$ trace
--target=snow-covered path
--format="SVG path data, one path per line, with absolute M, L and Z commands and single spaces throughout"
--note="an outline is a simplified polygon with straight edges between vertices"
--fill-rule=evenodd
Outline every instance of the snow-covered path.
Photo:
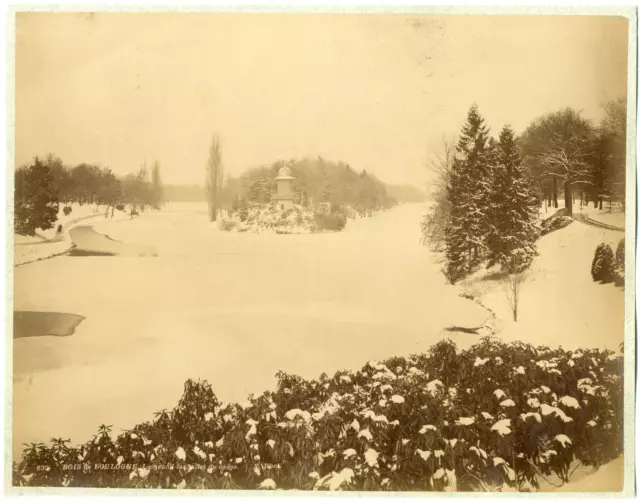
M 279 370 L 310 377 L 344 368 L 359 367 L 368 360 L 423 351 L 446 335 L 464 345 L 474 342 L 477 337 L 444 332 L 448 325 L 479 326 L 487 313 L 473 302 L 458 297 L 458 290 L 445 282 L 436 259 L 419 242 L 419 223 L 423 209 L 422 205 L 404 205 L 372 218 L 349 223 L 346 232 L 312 235 L 239 234 L 218 232 L 206 220 L 206 207 L 185 205 L 147 214 L 132 220 L 95 224 L 96 230 L 122 241 L 153 246 L 158 252 L 158 257 L 60 257 L 19 267 L 15 272 L 14 310 L 68 312 L 86 317 L 72 336 L 23 338 L 14 341 L 13 445 L 16 456 L 22 442 L 43 441 L 60 436 L 79 442 L 87 440 L 101 423 L 114 425 L 114 432 L 151 418 L 154 411 L 175 406 L 187 378 L 207 378 L 222 400 L 242 400 L 251 392 L 259 392 L 275 384 L 274 374 Z

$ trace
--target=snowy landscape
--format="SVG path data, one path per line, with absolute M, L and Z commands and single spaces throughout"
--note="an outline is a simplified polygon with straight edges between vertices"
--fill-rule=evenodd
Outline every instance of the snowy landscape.
M 597 25 L 612 37 L 626 33 L 627 21 L 592 18 L 551 21 L 543 31 L 534 19 L 455 20 L 432 17 L 345 16 L 343 20 L 268 21 L 170 17 L 161 25 L 151 13 L 139 44 L 127 41 L 113 49 L 89 45 L 86 81 L 95 83 L 99 99 L 76 90 L 89 110 L 102 99 L 111 113 L 123 113 L 127 99 L 134 116 L 107 117 L 100 134 L 89 135 L 63 113 L 60 124 L 39 130 L 48 115 L 22 101 L 31 123 L 21 122 L 14 179 L 11 477 L 14 487 L 44 487 L 366 491 L 613 492 L 629 491 L 628 466 L 634 459 L 625 442 L 625 352 L 634 347 L 624 334 L 633 287 L 635 235 L 625 235 L 635 210 L 627 175 L 626 61 L 618 44 L 589 55 L 613 77 L 576 96 L 577 81 L 544 98 L 502 101 L 513 94 L 503 73 L 514 56 L 501 35 L 522 49 L 532 40 L 561 66 L 592 76 L 592 60 L 577 59 L 573 40 L 589 40 Z M 129 26 L 126 14 L 107 20 L 103 25 L 81 17 L 21 17 L 25 68 L 67 68 L 53 47 L 58 22 L 77 34 L 81 26 L 109 40 Z M 220 46 L 214 25 L 236 41 L 235 58 L 220 58 L 230 82 L 196 65 L 195 46 Z M 459 77 L 468 52 L 458 52 L 458 40 L 485 23 L 472 44 L 481 44 L 492 69 Z M 279 63 L 279 55 L 308 69 L 290 83 L 267 78 L 246 61 Z M 190 67 L 202 79 L 168 86 L 174 67 L 136 70 L 166 51 L 168 60 Z M 235 38 L 270 26 L 274 49 L 259 56 Z M 119 75 L 142 92 L 120 89 L 117 104 L 101 94 L 103 75 Z M 37 90 L 26 85 L 24 70 L 18 75 L 35 101 L 58 88 L 54 80 Z M 519 70 L 540 69 L 540 60 L 525 51 Z M 299 50 L 274 33 L 298 34 L 306 50 Z M 182 122 L 157 114 L 166 104 Z M 345 44 L 325 37 L 330 26 Z M 120 66 L 133 53 L 139 66 Z M 345 74 L 344 85 L 335 86 L 334 75 Z M 168 52 L 162 44 L 171 38 L 177 45 Z M 328 65 L 317 73 L 314 60 Z M 207 41 L 195 45 L 194 32 Z
M 357 367 L 365 361 L 419 353 L 445 337 L 454 340 L 462 349 L 476 343 L 478 336 L 447 331 L 448 326 L 483 327 L 503 339 L 567 348 L 600 347 L 618 351 L 623 339 L 624 293 L 622 288 L 594 283 L 587 273 L 596 244 L 603 241 L 614 245 L 622 233 L 576 223 L 540 239 L 539 250 L 522 295 L 521 319 L 513 324 L 502 284 L 479 275 L 464 288 L 476 288 L 484 307 L 460 296 L 461 290 L 448 284 L 440 272 L 439 255 L 426 251 L 416 238 L 416 229 L 425 210 L 424 204 L 404 204 L 374 218 L 351 221 L 348 232 L 322 235 L 235 234 L 218 230 L 206 221 L 207 204 L 169 203 L 162 211 L 148 212 L 134 219 L 108 220 L 102 214 L 91 221 L 94 230 L 118 241 L 148 245 L 157 249 L 158 257 L 61 256 L 19 267 L 15 272 L 14 310 L 81 313 L 85 318 L 72 337 L 28 337 L 14 340 L 14 456 L 19 456 L 22 444 L 60 436 L 77 443 L 91 436 L 100 423 L 126 429 L 152 416 L 155 411 L 171 407 L 181 395 L 183 382 L 194 375 L 211 382 L 220 400 L 243 402 L 251 394 L 276 386 L 275 373 L 283 369 L 306 378 Z M 559 302 L 566 283 L 573 286 L 570 302 Z M 423 303 L 440 306 L 424 312 Z M 602 308 L 584 317 L 594 304 Z M 393 333 L 393 351 L 389 349 L 389 333 Z M 155 277 L 172 288 L 161 288 Z M 127 385 L 114 387 L 114 379 Z M 379 273 L 371 279 L 372 268 Z

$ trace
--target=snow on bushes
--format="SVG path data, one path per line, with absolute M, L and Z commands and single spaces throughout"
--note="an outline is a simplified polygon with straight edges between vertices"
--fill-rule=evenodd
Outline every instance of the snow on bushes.
M 308 233 L 316 231 L 313 211 L 298 205 L 284 210 L 275 203 L 266 204 L 250 203 L 231 214 L 230 216 L 222 218 L 220 224 L 220 229 L 224 231 L 230 231 L 245 232 L 249 231 L 256 232 L 270 231 L 278 233 Z
M 220 404 L 207 382 L 186 381 L 183 396 L 174 410 L 157 412 L 155 418 L 113 438 L 109 427 L 103 425 L 96 436 L 81 446 L 70 447 L 65 439 L 53 439 L 50 445 L 37 444 L 26 447 L 20 461 L 13 466 L 13 485 L 157 488 L 437 491 L 450 490 L 532 490 L 538 486 L 539 477 L 554 473 L 567 482 L 573 460 L 596 467 L 622 454 L 623 389 L 623 359 L 609 351 L 592 350 L 568 351 L 515 343 L 506 344 L 487 337 L 468 350 L 459 352 L 451 341 L 441 341 L 424 354 L 391 358 L 381 363 L 371 361 L 358 371 L 342 371 L 310 380 L 279 372 L 277 389 L 249 399 L 248 404 Z
M 540 237 L 568 226 L 570 224 L 574 221 L 572 217 L 566 216 L 566 209 L 561 209 L 557 211 L 550 217 L 541 221 L 540 224 Z
M 610 282 L 615 278 L 615 262 L 612 248 L 608 244 L 602 243 L 596 248 L 592 263 L 591 270 L 591 274 L 594 281 Z
M 256 232 L 270 231 L 282 234 L 290 234 L 311 233 L 325 230 L 334 231 L 342 230 L 346 224 L 346 213 L 339 207 L 325 203 L 320 203 L 309 208 L 298 205 L 283 209 L 274 203 L 266 204 L 250 203 L 220 220 L 220 230 L 243 232 L 249 231 Z

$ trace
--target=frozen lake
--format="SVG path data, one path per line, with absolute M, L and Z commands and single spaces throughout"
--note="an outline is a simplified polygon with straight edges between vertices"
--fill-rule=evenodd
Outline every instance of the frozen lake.
M 175 406 L 187 378 L 208 379 L 220 400 L 243 400 L 250 393 L 273 387 L 277 370 L 311 377 L 345 368 L 358 368 L 369 360 L 424 351 L 445 336 L 467 345 L 478 337 L 445 332 L 448 325 L 479 326 L 488 316 L 477 304 L 458 296 L 457 288 L 447 285 L 435 257 L 419 244 L 422 204 L 403 205 L 369 219 L 350 221 L 344 233 L 308 235 L 240 234 L 216 231 L 208 221 L 206 204 L 172 204 L 162 212 L 146 213 L 133 220 L 96 224 L 94 228 L 114 239 L 155 248 L 157 257 L 113 256 L 63 256 L 15 268 L 14 310 L 69 313 L 85 318 L 70 337 L 26 337 L 14 340 L 13 444 L 15 456 L 24 442 L 48 441 L 53 437 L 70 438 L 73 443 L 87 441 L 101 423 L 114 425 L 114 432 L 152 418 L 152 412 Z

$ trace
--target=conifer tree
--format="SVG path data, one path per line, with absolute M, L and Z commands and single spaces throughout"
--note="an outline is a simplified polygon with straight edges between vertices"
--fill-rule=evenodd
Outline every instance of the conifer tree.
M 494 181 L 490 212 L 491 218 L 491 227 L 487 242 L 489 250 L 488 265 L 500 264 L 502 268 L 510 273 L 518 273 L 528 268 L 536 253 L 535 243 L 538 233 L 535 223 L 538 206 L 535 187 L 528 172 L 523 164 L 517 148 L 514 131 L 506 125 L 500 133 L 494 171 Z
M 16 171 L 15 178 L 14 211 L 14 231 L 20 234 L 34 236 L 37 229 L 47 230 L 52 228 L 57 219 L 59 207 L 58 199 L 54 184 L 54 179 L 49 165 L 43 162 L 36 157 L 33 164 L 27 168 L 22 168 Z
M 467 275 L 482 259 L 484 253 L 486 236 L 489 228 L 489 220 L 486 212 L 491 192 L 490 170 L 487 161 L 487 152 L 488 130 L 478 111 L 477 106 L 473 105 L 468 112 L 467 120 L 460 134 L 447 191 L 447 196 L 451 206 L 450 218 L 445 229 L 446 263 L 445 275 L 453 283 Z

